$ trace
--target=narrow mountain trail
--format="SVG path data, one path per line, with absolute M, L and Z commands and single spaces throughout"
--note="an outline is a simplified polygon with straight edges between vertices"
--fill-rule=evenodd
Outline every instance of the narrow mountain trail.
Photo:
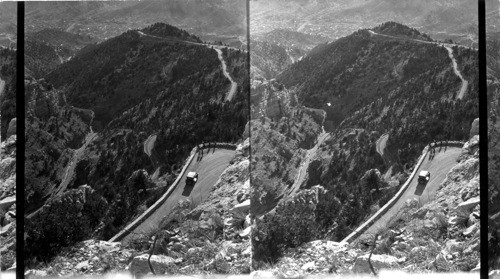
M 223 73 L 226 78 L 231 82 L 231 86 L 226 96 L 226 101 L 231 101 L 235 93 L 237 88 L 237 84 L 230 75 L 227 70 L 227 65 L 222 55 L 222 48 L 226 48 L 235 50 L 239 50 L 237 48 L 225 46 L 216 45 L 200 43 L 193 42 L 189 41 L 179 40 L 151 35 L 145 33 L 141 31 L 136 31 L 142 36 L 146 36 L 166 41 L 169 41 L 189 44 L 194 45 L 204 46 L 209 48 L 213 48 L 217 53 L 222 66 Z
M 155 134 L 153 134 L 149 136 L 144 143 L 144 153 L 150 157 L 151 157 L 152 151 L 152 150 L 154 147 L 155 142 L 157 138 L 157 135 Z
M 222 55 L 222 51 L 218 48 L 214 48 L 214 49 L 217 53 L 222 66 L 223 72 L 225 76 L 231 83 L 231 87 L 227 94 L 226 99 L 227 101 L 231 101 L 236 91 L 237 87 L 237 83 L 232 79 L 227 70 L 227 66 L 224 60 Z
M 457 98 L 458 99 L 462 99 L 464 96 L 467 90 L 468 85 L 468 81 L 464 79 L 459 70 L 458 71 L 458 66 L 455 58 L 453 55 L 453 51 L 451 47 L 447 46 L 444 47 L 448 50 L 449 56 L 452 61 L 453 68 L 455 75 L 456 75 L 461 79 L 462 83 L 462 85 L 458 93 Z
M 152 157 L 152 151 L 154 147 L 155 141 L 156 143 L 157 136 L 156 134 L 152 134 L 145 140 L 143 148 L 144 148 L 144 152 L 150 159 L 153 164 L 154 166 L 155 164 Z M 158 178 L 160 169 L 158 166 L 157 168 L 151 177 L 152 180 L 156 180 Z
M 407 39 L 413 41 L 422 43 L 439 45 L 445 47 L 447 50 L 450 58 L 452 62 L 452 66 L 455 74 L 461 79 L 462 83 L 461 87 L 457 95 L 457 99 L 462 99 L 464 96 L 467 90 L 468 85 L 468 81 L 464 79 L 459 70 L 458 67 L 455 57 L 453 56 L 453 52 L 452 47 L 455 46 L 461 47 L 468 48 L 468 47 L 460 45 L 454 44 L 435 42 L 426 41 L 415 39 Z M 377 33 L 371 30 L 367 30 L 371 33 L 369 34 L 398 39 L 406 39 L 408 38 L 403 38 Z M 470 48 L 473 49 L 475 48 Z
M 376 142 L 376 149 L 377 153 L 379 153 L 386 162 L 388 161 L 384 153 L 389 135 L 388 133 L 384 133 Z
M 5 81 L 0 78 L 0 96 L 2 95 L 5 87 Z

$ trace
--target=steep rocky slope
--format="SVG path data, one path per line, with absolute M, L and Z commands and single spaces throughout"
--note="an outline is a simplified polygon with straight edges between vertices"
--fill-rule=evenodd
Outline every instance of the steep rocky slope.
M 86 46 L 70 60 L 58 67 L 43 80 L 28 79 L 26 92 L 29 102 L 26 128 L 27 134 L 26 203 L 28 207 L 26 251 L 29 259 L 49 260 L 64 247 L 88 238 L 109 239 L 160 197 L 174 181 L 194 145 L 205 142 L 236 142 L 240 140 L 247 119 L 246 98 L 246 54 L 236 50 L 223 50 L 223 57 L 233 78 L 238 84 L 235 95 L 231 102 L 224 102 L 230 83 L 224 74 L 216 51 L 199 43 L 198 39 L 187 32 L 165 24 L 156 24 L 141 30 L 133 30 L 99 44 Z M 144 143 L 153 134 L 158 135 L 150 158 L 144 151 Z M 56 226 L 60 227 L 58 234 L 54 233 Z M 70 216 L 82 216 L 76 220 Z
M 372 273 L 367 259 L 372 250 L 371 262 L 377 274 L 382 269 L 401 269 L 411 272 L 431 272 L 478 271 L 480 254 L 479 205 L 479 138 L 476 131 L 471 133 L 471 138 L 463 147 L 461 156 L 440 186 L 433 200 L 422 207 L 417 200 L 406 200 L 407 205 L 394 220 L 392 224 L 373 241 L 374 236 L 359 240 L 351 244 L 337 242 L 328 237 L 306 242 L 293 248 L 286 249 L 282 257 L 275 263 L 263 267 L 277 276 L 297 276 L 307 274 L 316 274 L 335 273 L 339 275 L 358 273 Z M 292 209 L 302 213 L 300 220 L 307 222 L 306 216 L 319 212 L 319 202 L 325 194 L 323 187 L 317 186 L 303 192 L 303 198 L 296 199 Z
M 236 274 L 250 272 L 252 251 L 249 236 L 251 232 L 250 207 L 248 202 L 250 189 L 249 178 L 249 140 L 247 139 L 236 150 L 236 156 L 209 193 L 209 198 L 204 202 L 196 206 L 189 201 L 179 204 L 174 212 L 176 222 L 168 223 L 154 234 L 135 241 L 131 246 L 127 247 L 118 242 L 109 242 L 92 239 L 77 243 L 65 249 L 49 263 L 33 266 L 27 271 L 27 275 L 45 276 L 50 275 L 100 275 L 106 272 L 129 272 L 134 275 L 143 275 L 151 272 L 146 260 L 149 254 L 152 253 L 151 262 L 156 274 L 173 273 L 179 274 L 224 273 Z M 168 236 L 174 232 L 178 233 L 175 237 Z
M 16 216 L 16 140 L 14 119 L 11 129 L 15 132 L 9 131 L 8 138 L 2 141 L 0 145 L 0 241 L 1 245 L 0 250 L 0 255 L 2 259 L 0 269 L 3 271 L 10 268 L 14 265 L 15 267 L 16 251 L 16 237 L 15 232 L 16 224 L 15 220 Z

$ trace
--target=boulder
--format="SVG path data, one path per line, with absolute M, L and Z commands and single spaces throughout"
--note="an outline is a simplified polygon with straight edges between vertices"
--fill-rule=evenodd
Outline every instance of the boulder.
M 0 209 L 2 209 L 4 210 L 8 208 L 12 205 L 16 203 L 16 196 L 13 196 L 5 198 L 0 201 Z
M 472 226 L 471 225 L 479 223 L 480 219 L 480 215 L 474 212 L 470 214 L 469 217 L 467 224 L 468 226 Z
M 465 237 L 469 237 L 473 235 L 476 232 L 478 228 L 477 229 L 477 224 L 474 224 L 472 225 L 463 231 L 462 233 Z
M 249 247 L 247 248 L 240 254 L 244 257 L 250 257 L 252 254 L 252 248 L 251 246 L 247 246 Z
M 258 278 L 267 278 L 272 279 L 270 278 L 275 278 L 275 277 L 272 271 L 268 271 L 258 270 L 250 273 L 250 277 L 253 278 L 257 279 Z
M 249 238 L 252 230 L 252 227 L 250 226 L 246 228 L 241 232 L 239 233 L 240 237 L 242 237 L 244 239 Z
M 83 261 L 79 263 L 75 266 L 75 269 L 79 271 L 82 270 L 80 271 L 88 270 L 90 266 L 88 261 Z
M 461 251 L 463 247 L 463 243 L 458 241 L 454 239 L 450 239 L 452 240 L 448 240 L 445 244 L 446 250 L 444 250 L 448 253 L 452 254 L 456 252 L 460 252 Z
M 6 138 L 8 138 L 13 135 L 16 135 L 17 123 L 16 118 L 13 118 L 10 122 L 8 126 L 7 135 L 6 133 Z
M 101 249 L 106 251 L 107 252 L 112 252 L 119 251 L 121 248 L 121 243 L 119 242 L 113 242 L 103 241 L 99 241 L 99 242 L 97 246 Z
M 245 218 L 244 226 L 247 227 L 251 226 L 252 224 L 251 217 L 250 219 L 250 214 L 248 214 Z
M 396 257 L 384 254 L 380 255 L 373 254 L 371 257 L 371 262 L 376 272 L 382 269 L 399 269 L 398 259 Z M 358 273 L 370 273 L 372 272 L 369 265 L 368 260 L 369 255 L 367 254 L 357 258 L 352 269 L 353 272 Z
M 25 277 L 46 277 L 48 275 L 46 271 L 40 270 L 32 269 L 25 272 Z
M 473 138 L 472 137 L 479 134 L 479 118 L 475 118 L 471 126 L 469 138 Z
M 316 269 L 317 268 L 315 262 L 313 261 L 311 262 L 309 262 L 303 265 L 301 268 L 303 271 L 312 271 Z
M 148 260 L 149 254 L 143 254 L 138 256 L 133 259 L 129 265 L 128 270 L 133 274 L 147 274 L 151 271 L 148 264 Z M 175 264 L 173 258 L 163 255 L 152 255 L 150 260 L 156 274 L 164 274 L 171 266 Z
M 248 199 L 241 203 L 234 206 L 231 210 L 232 213 L 235 218 L 244 220 L 247 214 L 249 214 L 250 210 L 250 199 Z
M 480 199 L 478 195 L 477 197 L 469 198 L 468 200 L 463 202 L 458 205 L 457 204 L 456 210 L 461 212 L 466 213 L 467 216 L 471 213 L 475 206 L 476 206 L 480 203 Z

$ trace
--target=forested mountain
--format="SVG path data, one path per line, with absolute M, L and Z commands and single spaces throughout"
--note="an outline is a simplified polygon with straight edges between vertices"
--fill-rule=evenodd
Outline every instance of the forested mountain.
M 16 48 L 17 42 L 17 2 L 7 2 L 3 1 L 5 2 L 0 2 L 0 47 L 7 47 Z
M 246 104 L 248 80 L 246 53 L 231 49 L 222 49 L 222 55 L 231 76 L 238 84 L 234 98 L 230 101 L 225 100 L 231 84 L 224 74 L 217 52 L 210 46 L 201 44 L 197 37 L 175 27 L 161 23 L 138 30 L 131 30 L 101 43 L 88 45 L 67 61 L 45 76 L 45 81 L 30 80 L 26 92 L 29 103 L 27 119 L 27 137 L 26 204 L 31 205 L 25 210 L 31 215 L 27 220 L 27 258 L 49 259 L 63 247 L 88 237 L 109 239 L 162 195 L 175 179 L 185 160 L 194 146 L 204 142 L 236 142 L 240 140 L 247 120 L 248 109 Z M 144 142 L 153 134 L 158 135 L 150 158 L 144 152 Z M 153 182 L 150 175 L 159 168 L 159 178 Z M 82 215 L 78 220 L 73 220 L 67 213 Z M 53 234 L 58 226 L 61 234 Z
M 44 29 L 34 33 L 27 34 L 25 42 L 25 69 L 28 76 L 32 76 L 38 78 L 45 76 L 48 73 L 53 70 L 59 65 L 70 59 L 76 53 L 81 49 L 87 45 L 97 43 L 96 39 L 89 36 L 82 36 L 75 34 L 54 29 Z
M 382 132 L 391 131 L 393 135 L 389 145 L 401 150 L 401 161 L 405 162 L 414 157 L 424 144 L 435 139 L 463 140 L 467 137 L 470 123 L 477 115 L 477 68 L 476 51 L 456 46 L 452 48 L 454 57 L 458 61 L 459 68 L 469 84 L 464 98 L 457 100 L 458 92 L 461 86 L 460 80 L 453 71 L 452 62 L 445 47 L 434 44 L 421 42 L 410 39 L 417 36 L 418 40 L 428 38 L 424 35 L 418 35 L 414 30 L 395 23 L 387 23 L 373 30 L 394 34 L 389 37 L 373 34 L 366 30 L 361 30 L 327 45 L 322 45 L 283 72 L 278 78 L 287 88 L 296 87 L 299 99 L 305 106 L 324 109 L 327 113 L 325 128 L 331 131 L 339 127 L 352 127 L 376 129 Z M 443 129 L 443 127 L 455 127 L 452 129 Z M 431 113 L 437 117 L 427 117 Z M 405 150 L 409 143 L 412 147 Z M 386 32 L 398 29 L 398 32 Z
M 1 133 L 0 135 L 2 140 L 6 140 L 8 126 L 11 120 L 16 117 L 16 88 L 17 68 L 16 51 L 9 49 L 4 49 L 0 48 L 0 100 L 1 128 Z

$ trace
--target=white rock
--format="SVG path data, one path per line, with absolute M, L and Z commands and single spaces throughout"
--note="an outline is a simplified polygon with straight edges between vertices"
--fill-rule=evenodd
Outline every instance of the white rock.
M 250 246 L 244 250 L 241 255 L 245 257 L 248 257 L 252 255 L 252 247 Z
M 266 271 L 258 270 L 250 273 L 250 277 L 255 278 L 270 278 L 274 279 L 275 277 L 272 271 Z
M 461 211 L 465 213 L 466 212 L 468 216 L 469 215 L 473 208 L 479 204 L 480 202 L 480 198 L 478 197 L 473 197 L 464 202 L 461 203 L 456 207 L 457 211 Z
M 121 243 L 119 242 L 113 242 L 103 241 L 99 241 L 98 245 L 99 247 L 100 248 L 107 251 L 108 252 L 112 252 L 117 251 L 121 249 Z
M 473 225 L 464 230 L 462 233 L 465 237 L 467 237 L 471 236 L 476 232 L 477 228 L 477 224 L 473 224 Z
M 250 199 L 248 199 L 239 204 L 235 205 L 231 210 L 231 211 L 233 214 L 233 216 L 237 216 L 238 219 L 244 219 L 249 212 L 250 210 Z
M 314 261 L 307 263 L 302 266 L 301 269 L 304 271 L 311 271 L 316 269 L 316 265 Z
M 399 268 L 398 258 L 388 255 L 382 254 L 384 255 L 379 255 L 373 254 L 371 257 L 371 262 L 375 270 L 378 271 L 382 269 L 394 269 Z M 369 255 L 367 254 L 357 258 L 352 269 L 353 272 L 358 273 L 372 273 L 369 265 L 368 260 Z
M 148 264 L 147 260 L 149 256 L 148 254 L 142 254 L 142 255 L 135 257 L 130 264 L 128 270 L 133 274 L 146 274 L 151 271 Z M 164 274 L 170 266 L 174 265 L 174 259 L 170 257 L 163 255 L 152 255 L 151 260 L 151 264 L 155 270 L 156 274 Z
M 25 272 L 25 277 L 43 277 L 47 276 L 47 272 L 42 270 L 29 270 Z
M 8 208 L 9 207 L 15 203 L 16 203 L 16 196 L 10 196 L 12 197 L 7 197 L 1 200 L 0 203 L 0 209 Z
M 84 261 L 80 262 L 80 263 L 76 265 L 75 269 L 78 270 L 85 270 L 89 269 L 90 265 L 89 267 L 89 262 L 87 261 Z
M 249 238 L 252 230 L 252 227 L 250 226 L 246 228 L 241 232 L 239 233 L 240 237 L 242 237 L 244 239 Z
M 251 217 L 250 219 L 250 214 L 247 214 L 247 216 L 245 218 L 244 226 L 247 227 L 251 226 L 252 224 Z

